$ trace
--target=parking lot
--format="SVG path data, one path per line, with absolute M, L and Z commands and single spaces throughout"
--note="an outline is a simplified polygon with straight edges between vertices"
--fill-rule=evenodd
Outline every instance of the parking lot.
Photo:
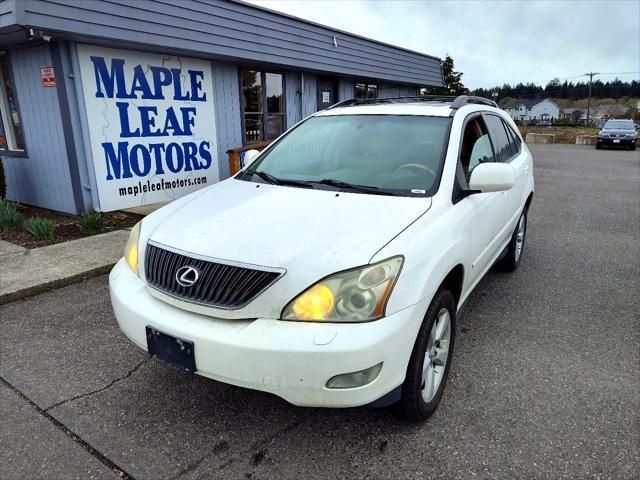
M 530 214 L 527 242 L 521 267 L 513 274 L 491 272 L 475 291 L 458 324 L 456 347 L 450 379 L 440 408 L 428 422 L 417 426 L 400 420 L 389 410 L 358 409 L 334 410 L 297 408 L 269 394 L 242 389 L 173 370 L 133 346 L 120 332 L 112 315 L 105 276 L 0 307 L 0 478 L 118 478 L 118 474 L 138 479 L 255 478 L 507 478 L 638 478 L 640 470 L 640 246 L 640 153 L 571 145 L 531 145 L 535 160 L 536 193 Z

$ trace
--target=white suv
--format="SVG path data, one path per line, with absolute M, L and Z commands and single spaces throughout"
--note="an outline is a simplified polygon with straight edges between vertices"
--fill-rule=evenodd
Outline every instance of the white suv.
M 453 353 L 457 313 L 483 275 L 498 261 L 507 271 L 516 269 L 521 259 L 525 238 L 527 213 L 533 194 L 532 157 L 511 118 L 485 98 L 452 97 L 347 101 L 305 119 L 272 143 L 236 176 L 182 198 L 149 215 L 133 229 L 124 256 L 110 274 L 111 299 L 120 328 L 137 345 L 170 364 L 219 381 L 270 392 L 300 406 L 339 407 L 398 403 L 409 420 L 424 420 L 435 410 L 442 396 Z

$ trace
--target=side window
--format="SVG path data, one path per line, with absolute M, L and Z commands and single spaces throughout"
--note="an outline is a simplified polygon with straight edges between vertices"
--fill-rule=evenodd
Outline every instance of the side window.
M 464 179 L 468 182 L 473 170 L 478 164 L 488 162 L 494 162 L 495 160 L 493 151 L 486 126 L 481 116 L 478 116 L 467 122 L 464 130 L 460 155 L 460 165 Z
M 508 133 L 512 140 L 512 144 L 514 153 L 514 156 L 518 155 L 521 151 L 522 150 L 521 145 L 522 142 L 520 137 L 519 136 L 508 123 L 504 122 L 505 127 Z
M 486 115 L 487 124 L 495 150 L 496 158 L 498 162 L 507 162 L 512 158 L 513 154 L 510 140 L 507 136 L 503 122 L 497 115 Z

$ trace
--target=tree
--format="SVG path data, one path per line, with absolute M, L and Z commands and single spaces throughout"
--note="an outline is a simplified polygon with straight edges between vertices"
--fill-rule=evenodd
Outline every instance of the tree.
M 455 71 L 454 61 L 448 53 L 443 61 L 441 61 L 441 66 L 444 86 L 440 87 L 428 87 L 420 89 L 420 95 L 459 95 L 466 94 L 470 91 L 462 84 L 461 79 L 463 73 Z
M 468 93 L 468 89 L 465 88 L 461 80 L 463 73 L 455 71 L 454 61 L 448 53 L 445 58 L 441 63 L 444 84 L 443 88 L 448 95 L 460 95 Z

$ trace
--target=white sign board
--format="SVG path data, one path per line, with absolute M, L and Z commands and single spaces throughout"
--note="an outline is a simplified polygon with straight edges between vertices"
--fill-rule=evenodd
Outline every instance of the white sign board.
M 215 141 L 215 127 L 211 65 L 208 61 L 85 45 L 79 45 L 78 50 L 83 93 L 89 132 L 92 159 L 101 211 L 110 211 L 172 200 L 219 180 L 219 174 Z

